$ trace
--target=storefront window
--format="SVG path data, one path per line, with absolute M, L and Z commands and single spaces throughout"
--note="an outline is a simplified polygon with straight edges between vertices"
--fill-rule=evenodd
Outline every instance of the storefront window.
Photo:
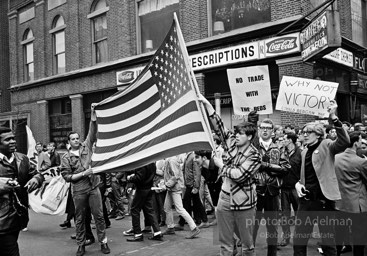
M 72 123 L 71 106 L 71 102 L 70 98 L 65 98 L 49 101 L 49 112 L 50 134 L 50 139 L 56 143 L 56 149 L 66 149 L 67 141 L 67 136 L 70 131 L 72 131 Z
M 366 0 L 351 0 L 351 4 L 352 26 L 352 37 L 353 41 L 361 45 L 366 47 L 367 45 L 367 36 L 366 32 L 367 24 L 367 20 L 366 22 L 367 17 Z
M 175 11 L 178 17 L 179 10 L 179 0 L 145 0 L 138 2 L 138 16 L 140 24 L 141 48 L 141 52 L 148 52 L 158 48 L 162 42 L 172 24 L 173 18 L 173 14 Z
M 232 30 L 252 25 L 271 21 L 270 0 L 211 0 L 212 14 L 212 19 L 213 35 L 231 31 Z

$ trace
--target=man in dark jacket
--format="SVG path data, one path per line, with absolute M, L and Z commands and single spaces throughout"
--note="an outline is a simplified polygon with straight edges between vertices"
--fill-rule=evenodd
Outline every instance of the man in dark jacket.
M 272 120 L 268 119 L 265 119 L 261 121 L 259 128 L 259 134 L 258 143 L 254 142 L 258 149 L 262 159 L 260 169 L 256 176 L 257 183 L 256 186 L 257 198 L 255 222 L 253 237 L 255 242 L 256 240 L 257 234 L 263 211 L 264 211 L 264 217 L 266 221 L 268 250 L 267 255 L 269 256 L 273 256 L 277 255 L 277 239 L 278 235 L 277 230 L 277 222 L 279 205 L 278 201 L 282 182 L 282 178 L 286 175 L 290 166 L 287 158 L 282 147 L 281 150 L 271 139 L 273 128 L 274 128 Z
M 152 163 L 135 170 L 133 174 L 132 174 L 127 177 L 127 181 L 135 184 L 136 188 L 135 196 L 134 197 L 131 208 L 132 224 L 133 228 L 129 230 L 124 232 L 124 236 L 133 236 L 132 238 L 128 238 L 127 241 L 132 242 L 139 241 L 143 241 L 143 235 L 141 230 L 140 221 L 140 212 L 142 208 L 145 213 L 145 217 L 147 218 L 153 229 L 153 235 L 147 239 L 154 240 L 162 241 L 163 236 L 160 230 L 156 216 L 154 213 L 153 202 L 152 197 L 154 192 L 151 189 L 153 185 L 153 181 L 156 171 L 156 167 L 155 163 Z
M 26 227 L 29 220 L 27 205 L 28 207 L 28 192 L 30 192 L 41 186 L 44 179 L 42 175 L 35 170 L 30 168 L 29 159 L 24 155 L 15 151 L 16 149 L 16 144 L 15 137 L 10 128 L 0 127 L 0 249 L 1 255 L 8 256 L 19 256 L 19 248 L 17 242 L 20 230 Z
M 281 189 L 281 200 L 282 218 L 282 222 L 283 238 L 279 245 L 281 246 L 285 246 L 289 244 L 291 235 L 290 228 L 290 224 L 289 220 L 291 213 L 291 205 L 293 208 L 294 212 L 296 212 L 298 208 L 298 197 L 297 192 L 295 188 L 295 184 L 299 181 L 300 177 L 301 161 L 301 150 L 296 144 L 298 136 L 294 133 L 289 133 L 284 136 L 285 153 L 288 158 L 291 167 L 288 173 L 283 179 L 283 183 Z

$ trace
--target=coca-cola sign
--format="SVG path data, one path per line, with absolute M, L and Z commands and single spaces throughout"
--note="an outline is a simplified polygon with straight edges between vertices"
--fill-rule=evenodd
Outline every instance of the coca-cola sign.
M 136 79 L 143 69 L 145 67 L 141 66 L 143 67 L 132 68 L 130 69 L 117 72 L 116 71 L 116 75 L 117 85 L 126 85 L 132 82 Z
M 260 52 L 263 51 L 263 56 L 266 57 L 272 57 L 280 55 L 293 53 L 298 52 L 300 51 L 299 34 L 300 33 L 295 33 L 291 34 L 279 37 L 272 38 L 262 41 L 262 44 L 260 41 Z
M 297 46 L 297 41 L 296 43 L 297 38 L 295 37 L 284 37 L 286 38 L 277 39 L 266 43 L 267 49 L 266 53 L 282 53 L 290 51 L 296 48 Z
M 128 83 L 134 80 L 134 72 L 132 71 L 126 71 L 121 73 L 120 73 L 118 77 L 118 81 L 121 83 Z

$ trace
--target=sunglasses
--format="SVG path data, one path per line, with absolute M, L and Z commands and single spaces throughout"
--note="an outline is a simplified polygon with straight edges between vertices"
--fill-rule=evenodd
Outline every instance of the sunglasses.
M 308 136 L 313 133 L 315 133 L 315 131 L 302 131 L 301 134 L 303 135 L 307 135 Z
M 270 131 L 274 128 L 270 127 L 260 127 L 261 130 L 265 130 Z

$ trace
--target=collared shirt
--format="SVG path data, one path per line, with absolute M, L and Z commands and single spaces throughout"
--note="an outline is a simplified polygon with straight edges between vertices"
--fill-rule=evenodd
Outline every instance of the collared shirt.
M 4 160 L 8 162 L 7 163 L 11 164 L 14 160 L 14 154 L 11 154 L 11 156 L 9 160 L 4 154 L 0 153 L 0 158 L 3 162 Z

